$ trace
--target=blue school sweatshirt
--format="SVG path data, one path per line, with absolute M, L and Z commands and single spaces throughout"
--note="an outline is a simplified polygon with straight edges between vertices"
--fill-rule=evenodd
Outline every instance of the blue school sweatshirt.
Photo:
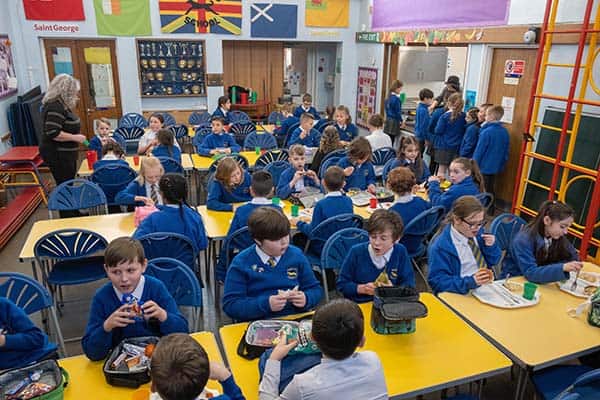
M 417 184 L 421 184 L 426 181 L 431 175 L 427 164 L 422 158 L 417 161 L 413 163 L 406 159 L 402 160 L 396 158 L 392 163 L 391 167 L 389 171 L 393 170 L 394 168 L 401 167 L 407 167 L 415 174 L 416 182 Z M 422 173 L 417 177 L 415 164 L 418 162 L 422 164 Z
M 468 158 L 472 158 L 479 138 L 480 127 L 479 123 L 475 121 L 466 125 L 465 135 L 464 135 L 459 151 L 459 156 Z
M 96 291 L 91 303 L 90 315 L 84 336 L 82 340 L 82 346 L 85 354 L 92 361 L 102 360 L 108 355 L 109 351 L 121 342 L 125 338 L 145 336 L 164 336 L 175 332 L 188 333 L 188 325 L 186 320 L 179 312 L 177 305 L 165 286 L 161 281 L 149 276 L 145 276 L 145 283 L 140 301 L 144 302 L 152 300 L 167 312 L 167 318 L 164 322 L 140 320 L 123 328 L 115 328 L 110 332 L 106 332 L 103 327 L 105 320 L 117 309 L 122 305 L 121 300 L 117 296 L 111 282 L 107 283 Z
M 435 149 L 437 144 L 440 140 L 440 137 L 435 134 L 435 130 L 438 122 L 440 118 L 446 111 L 444 107 L 436 107 L 432 113 L 431 112 L 428 129 L 428 136 L 431 143 Z
M 36 362 L 45 357 L 51 354 L 57 350 L 57 346 L 49 341 L 45 333 L 34 324 L 23 310 L 8 299 L 4 297 L 0 297 L 0 331 L 4 332 L 6 342 L 4 346 L 0 348 L 0 370 L 4 369 L 19 368 L 31 363 Z
M 451 121 L 451 111 L 446 111 L 439 119 L 435 128 L 435 135 L 439 138 L 436 141 L 437 147 L 434 146 L 435 149 L 446 150 L 450 150 L 458 152 L 465 132 L 466 121 L 465 119 L 465 115 L 462 111 L 457 118 Z
M 397 120 L 400 124 L 403 121 L 402 116 L 402 104 L 400 100 L 399 96 L 392 92 L 385 101 L 385 114 L 387 119 L 392 119 Z
M 285 199 L 290 198 L 290 195 L 298 193 L 295 189 L 296 188 L 289 185 L 293 178 L 296 170 L 293 166 L 288 167 L 280 176 L 276 190 L 276 194 L 278 198 Z M 304 186 L 307 187 L 312 187 L 321 188 L 314 180 L 305 175 L 303 178 Z
M 412 200 L 404 203 L 400 203 L 398 202 L 394 203 L 390 209 L 400 215 L 403 221 L 404 228 L 416 217 L 423 212 L 431 208 L 432 207 L 431 203 L 418 196 L 413 196 Z M 414 238 L 402 237 L 400 242 L 406 247 L 409 252 L 414 253 L 419 247 L 421 241 L 417 240 Z
M 102 157 L 102 143 L 100 138 L 96 135 L 91 139 L 90 139 L 88 148 L 91 150 L 96 151 L 98 159 L 99 161 Z
M 578 260 L 578 255 L 576 250 L 569 242 L 568 246 L 569 256 L 563 261 L 557 263 L 544 265 L 538 265 L 535 256 L 536 251 L 544 246 L 544 240 L 542 236 L 538 234 L 532 235 L 530 228 L 525 228 L 518 233 L 514 238 L 504 259 L 501 276 L 505 278 L 509 273 L 511 277 L 523 275 L 528 281 L 542 284 L 552 282 L 568 279 L 570 274 L 562 270 L 565 263 Z
M 300 139 L 300 135 L 302 131 L 302 127 L 297 127 L 292 133 L 288 141 L 288 146 L 291 146 L 295 144 L 301 144 L 308 147 L 319 147 L 320 141 L 320 137 L 315 133 L 319 131 L 311 129 L 309 133 L 304 139 Z
M 350 176 L 346 176 L 345 179 L 346 183 L 344 187 L 346 191 L 351 188 L 358 188 L 365 191 L 370 184 L 375 184 L 376 180 L 376 177 L 372 163 L 368 161 L 359 166 L 356 164 L 351 162 L 347 156 L 345 156 L 338 161 L 337 165 L 344 169 L 347 167 L 354 166 L 354 171 Z
M 427 104 L 423 103 L 419 103 L 416 110 L 416 114 L 414 130 L 415 135 L 420 141 L 429 140 L 429 128 L 430 116 Z
M 228 116 L 229 112 L 225 113 L 220 107 L 217 107 L 211 116 L 212 117 L 210 118 L 219 116 L 222 117 L 224 120 L 224 125 L 228 125 L 230 122 Z
M 467 294 L 469 290 L 477 288 L 477 284 L 472 276 L 460 277 L 461 263 L 456 248 L 453 243 L 450 233 L 451 226 L 449 223 L 437 237 L 433 240 L 428 249 L 428 263 L 430 270 L 429 272 L 428 281 L 435 294 L 442 292 L 450 292 L 462 294 Z M 490 246 L 486 246 L 481 236 L 484 230 L 480 230 L 476 237 L 479 248 L 489 268 L 498 263 L 501 257 L 501 251 L 497 244 Z
M 507 129 L 499 122 L 488 122 L 481 128 L 478 141 L 474 151 L 473 158 L 478 164 L 482 174 L 489 175 L 494 175 L 499 173 L 503 170 L 509 155 L 509 135 Z
M 181 206 L 177 205 L 160 205 L 156 208 L 160 210 L 151 214 L 142 221 L 134 233 L 132 237 L 137 238 L 150 233 L 161 232 L 165 232 L 181 234 L 190 239 L 194 247 L 196 253 L 206 248 L 208 243 L 202 219 L 199 213 L 193 209 L 185 205 Z
M 239 387 L 236 383 L 232 375 L 224 381 L 219 382 L 222 388 L 223 394 L 212 398 L 214 400 L 245 400 L 245 398 Z
M 357 289 L 358 284 L 363 284 L 375 281 L 384 269 L 378 269 L 372 262 L 368 249 L 369 243 L 367 242 L 353 246 L 343 262 L 336 285 L 337 289 L 347 298 L 358 303 L 370 301 L 374 298 L 368 295 L 358 294 Z M 413 269 L 405 247 L 398 243 L 393 245 L 393 251 L 385 267 L 384 267 L 390 280 L 394 286 L 404 286 L 415 287 L 415 279 Z
M 237 255 L 233 260 L 227 272 L 224 289 L 223 308 L 226 314 L 235 320 L 246 321 L 260 319 L 267 319 L 307 311 L 316 306 L 322 297 L 322 290 L 304 254 L 297 247 L 290 245 L 274 267 L 262 262 L 256 251 L 256 245 L 252 245 Z M 301 308 L 294 307 L 289 301 L 279 313 L 270 310 L 269 297 L 277 294 L 279 290 L 293 289 L 296 285 L 306 296 L 306 306 Z
M 299 118 L 292 115 L 290 115 L 285 119 L 281 122 L 281 126 L 278 128 L 276 128 L 274 133 L 277 135 L 286 135 L 291 126 L 297 123 L 299 123 Z
M 153 156 L 158 157 L 166 157 L 175 159 L 180 165 L 182 161 L 181 150 L 176 146 L 171 146 L 172 154 L 172 155 L 169 154 L 169 150 L 167 146 L 161 145 L 159 143 L 159 145 L 155 147 L 152 151 Z
M 327 219 L 338 215 L 347 213 L 352 214 L 353 212 L 353 206 L 352 201 L 348 196 L 340 194 L 341 195 L 328 195 L 318 201 L 315 206 L 313 211 L 313 215 L 310 224 L 302 221 L 298 221 L 297 226 L 297 230 L 303 233 L 310 238 L 313 230 L 322 222 Z
M 233 207 L 232 203 L 251 201 L 250 189 L 251 181 L 251 175 L 246 171 L 244 171 L 243 180 L 240 184 L 231 191 L 227 190 L 221 182 L 215 179 L 211 181 L 208 189 L 208 193 L 206 205 L 208 210 L 223 211 L 232 211 Z
M 121 165 L 126 167 L 130 167 L 127 161 L 122 159 L 115 159 L 117 160 L 109 159 L 100 159 L 93 164 L 93 169 L 96 170 L 101 167 L 103 166 L 110 165 L 116 165 L 114 164 Z
M 198 150 L 200 155 L 207 156 L 211 156 L 210 151 L 217 148 L 230 148 L 232 153 L 236 153 L 240 151 L 241 147 L 237 144 L 234 137 L 227 133 L 223 132 L 219 134 L 212 133 L 208 134 L 204 139 Z
M 293 116 L 299 118 L 300 118 L 302 114 L 306 112 L 307 113 L 312 114 L 315 120 L 319 120 L 320 116 L 315 107 L 311 106 L 308 111 L 306 111 L 302 108 L 302 104 L 294 110 Z
M 145 184 L 140 184 L 137 180 L 133 180 L 128 184 L 126 188 L 117 193 L 115 197 L 115 202 L 121 205 L 131 205 L 142 206 L 145 204 L 142 202 L 135 202 L 135 196 L 140 196 L 149 197 L 147 193 L 146 194 Z
M 358 136 L 359 133 L 356 125 L 352 123 L 350 123 L 343 127 L 339 125 L 337 123 L 333 126 L 335 126 L 338 132 L 340 140 L 343 141 L 349 142 L 351 141 Z
M 467 176 L 463 181 L 451 185 L 447 191 L 442 192 L 438 181 L 433 181 L 429 182 L 429 187 L 428 194 L 430 201 L 433 206 L 443 206 L 447 213 L 451 208 L 455 200 L 462 196 L 469 195 L 475 196 L 481 192 L 471 176 Z

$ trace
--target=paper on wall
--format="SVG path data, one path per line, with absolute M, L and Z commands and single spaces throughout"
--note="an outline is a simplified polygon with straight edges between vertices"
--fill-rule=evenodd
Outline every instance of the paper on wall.
M 513 97 L 504 97 L 503 95 L 501 104 L 504 109 L 504 116 L 500 121 L 505 123 L 512 124 L 513 120 L 515 102 L 515 98 Z

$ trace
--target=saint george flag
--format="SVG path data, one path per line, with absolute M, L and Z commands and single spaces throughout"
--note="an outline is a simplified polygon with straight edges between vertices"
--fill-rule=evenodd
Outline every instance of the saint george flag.
M 297 5 L 290 5 L 267 3 L 255 3 L 251 5 L 251 37 L 274 38 L 296 38 L 297 34 Z
M 80 21 L 85 20 L 85 18 L 82 0 L 23 0 L 26 19 L 31 20 L 60 21 Z
M 159 0 L 159 8 L 161 23 L 161 31 L 165 33 L 211 33 L 240 35 L 242 22 L 242 0 Z

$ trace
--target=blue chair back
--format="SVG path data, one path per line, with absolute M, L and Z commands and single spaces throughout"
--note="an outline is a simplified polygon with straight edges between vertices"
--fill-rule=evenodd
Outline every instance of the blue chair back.
M 264 166 L 264 170 L 270 173 L 272 177 L 274 186 L 277 187 L 280 177 L 283 172 L 291 166 L 287 161 L 275 161 Z
M 118 127 L 129 128 L 138 127 L 142 129 L 148 127 L 148 122 L 141 114 L 135 113 L 127 113 L 120 118 L 118 123 Z
M 230 124 L 241 123 L 246 123 L 251 122 L 251 120 L 247 114 L 245 112 L 237 110 L 233 110 L 229 112 L 228 112 L 227 116 L 229 120 Z
M 476 195 L 475 196 L 482 204 L 486 210 L 492 205 L 494 198 L 494 197 L 491 193 L 485 192 L 483 192 Z
M 347 150 L 345 149 L 337 149 L 339 150 L 335 150 L 328 153 L 324 156 L 322 162 L 323 162 L 333 157 L 338 158 L 338 160 L 343 157 L 347 155 Z
M 169 157 L 158 157 L 162 165 L 165 172 L 166 173 L 173 173 L 184 174 L 184 170 L 181 164 L 174 159 Z
M 154 232 L 142 236 L 138 238 L 144 248 L 145 255 L 148 260 L 152 260 L 156 258 L 167 257 L 173 258 L 180 261 L 196 273 L 198 273 L 197 262 L 197 255 L 194 250 L 194 247 L 190 239 L 183 235 L 177 233 L 167 232 Z
M 162 112 L 161 114 L 162 114 L 164 121 L 163 126 L 167 128 L 171 126 L 176 124 L 176 120 L 175 119 L 170 113 L 166 112 Z
M 51 193 L 48 200 L 48 208 L 51 220 L 53 217 L 53 211 L 81 210 L 85 209 L 89 210 L 90 215 L 98 215 L 107 213 L 107 200 L 105 194 L 99 186 L 89 180 L 83 179 L 73 179 L 64 182 L 57 186 Z
M 324 175 L 328 167 L 336 165 L 339 162 L 342 157 L 338 157 L 334 156 L 332 157 L 328 157 L 322 161 L 320 166 L 319 169 L 319 176 L 322 180 L 324 177 Z
M 239 164 L 242 169 L 247 170 L 249 166 L 248 160 L 243 156 L 239 154 L 231 154 L 224 157 L 222 157 L 214 161 L 210 166 L 208 171 L 209 175 L 215 173 L 219 162 L 223 159 L 227 157 L 233 158 Z
M 256 126 L 250 121 L 241 121 L 243 122 L 238 122 L 230 124 L 230 128 L 228 133 L 234 136 L 236 141 L 240 146 L 244 146 L 244 142 L 246 137 L 250 134 L 256 132 Z
M 502 251 L 509 251 L 511 243 L 516 235 L 526 224 L 524 220 L 518 216 L 508 213 L 503 213 L 494 218 L 490 227 L 490 231 L 496 238 L 496 242 Z
M 357 228 L 361 229 L 363 225 L 363 218 L 355 214 L 345 213 L 329 218 L 318 224 L 310 233 L 309 239 L 305 247 L 305 253 L 309 253 L 317 256 L 319 260 L 323 247 L 327 240 L 337 232 L 345 228 Z
M 300 123 L 298 122 L 293 124 L 292 124 L 285 133 L 285 137 L 283 143 L 283 147 L 288 147 L 289 140 L 294 130 L 300 126 Z
M 197 153 L 199 153 L 199 149 L 207 135 L 209 135 L 212 131 L 210 124 L 206 125 L 201 125 L 196 128 L 194 138 L 193 136 L 192 142 L 195 149 Z
M 387 175 L 388 177 L 390 171 L 393 169 L 393 165 L 395 164 L 396 160 L 396 158 L 391 158 L 385 163 L 382 174 L 382 177 L 384 184 L 387 180 Z
M 404 233 L 400 241 L 406 248 L 410 257 L 412 258 L 422 256 L 426 251 L 426 246 L 425 241 L 438 227 L 441 222 L 444 215 L 444 208 L 440 206 L 436 206 L 424 211 L 416 217 L 405 226 Z
M 108 205 L 116 205 L 115 197 L 118 192 L 126 188 L 128 184 L 136 178 L 137 174 L 133 169 L 128 166 L 113 164 L 105 165 L 95 170 L 90 177 L 90 180 L 98 185 L 103 191 L 105 193 Z
M 190 115 L 188 119 L 189 124 L 194 126 L 203 124 L 204 123 L 210 123 L 211 115 L 209 112 L 205 111 L 200 112 L 196 111 L 191 114 Z
M 105 250 L 108 244 L 105 238 L 95 232 L 87 230 L 75 228 L 68 228 L 54 231 L 47 234 L 38 239 L 34 246 L 34 253 L 35 257 L 41 259 L 70 260 L 82 258 L 90 256 Z
M 260 156 L 256 161 L 254 166 L 254 170 L 258 170 L 263 168 L 267 165 L 273 162 L 278 161 L 288 161 L 289 157 L 289 152 L 285 149 L 274 149 L 269 151 L 268 151 Z
M 126 145 L 124 149 L 126 153 L 134 152 L 137 153 L 137 146 L 140 139 L 144 134 L 143 128 L 136 126 L 131 127 L 120 127 L 116 129 L 113 135 L 119 135 L 123 137 L 125 141 Z
M 244 140 L 243 147 L 248 150 L 253 150 L 257 147 L 270 150 L 271 149 L 277 148 L 277 143 L 276 139 L 272 134 L 268 133 L 263 133 L 251 132 L 246 136 Z
M 182 124 L 176 124 L 169 126 L 169 130 L 174 134 L 174 138 L 177 139 L 181 139 L 188 136 L 188 128 L 186 125 Z
M 556 400 L 590 400 L 598 398 L 598 393 L 600 393 L 600 369 L 595 369 L 585 373 L 578 377 L 569 387 L 556 397 Z
M 393 148 L 389 147 L 384 147 L 377 150 L 373 152 L 372 160 L 373 166 L 384 166 L 387 162 L 396 158 L 396 152 Z
M 124 153 L 127 153 L 127 144 L 125 139 L 120 133 L 116 132 L 114 132 L 111 137 L 122 149 Z
M 196 277 L 190 270 L 188 266 L 176 259 L 168 257 L 162 257 L 149 260 L 145 274 L 156 278 L 163 282 L 178 306 L 202 307 L 202 289 Z
M 267 123 L 270 124 L 280 124 L 284 119 L 285 121 L 285 117 L 282 113 L 274 111 L 270 113 L 267 119 Z
M 326 127 L 334 124 L 334 121 L 329 120 L 325 119 L 321 119 L 315 124 L 314 129 L 318 130 L 321 135 Z
M 232 260 L 230 258 L 234 253 L 241 251 L 249 247 L 254 243 L 247 226 L 240 228 L 227 237 L 224 244 L 225 257 L 226 257 L 225 263 L 225 267 L 228 268 Z

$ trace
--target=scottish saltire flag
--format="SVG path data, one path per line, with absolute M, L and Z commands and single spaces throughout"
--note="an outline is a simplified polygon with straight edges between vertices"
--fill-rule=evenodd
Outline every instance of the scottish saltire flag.
M 290 5 L 267 3 L 255 3 L 251 5 L 251 37 L 272 38 L 296 38 L 297 34 L 297 5 Z
M 159 0 L 159 10 L 161 22 L 161 31 L 165 33 L 211 33 L 241 35 L 242 13 L 242 0 Z

